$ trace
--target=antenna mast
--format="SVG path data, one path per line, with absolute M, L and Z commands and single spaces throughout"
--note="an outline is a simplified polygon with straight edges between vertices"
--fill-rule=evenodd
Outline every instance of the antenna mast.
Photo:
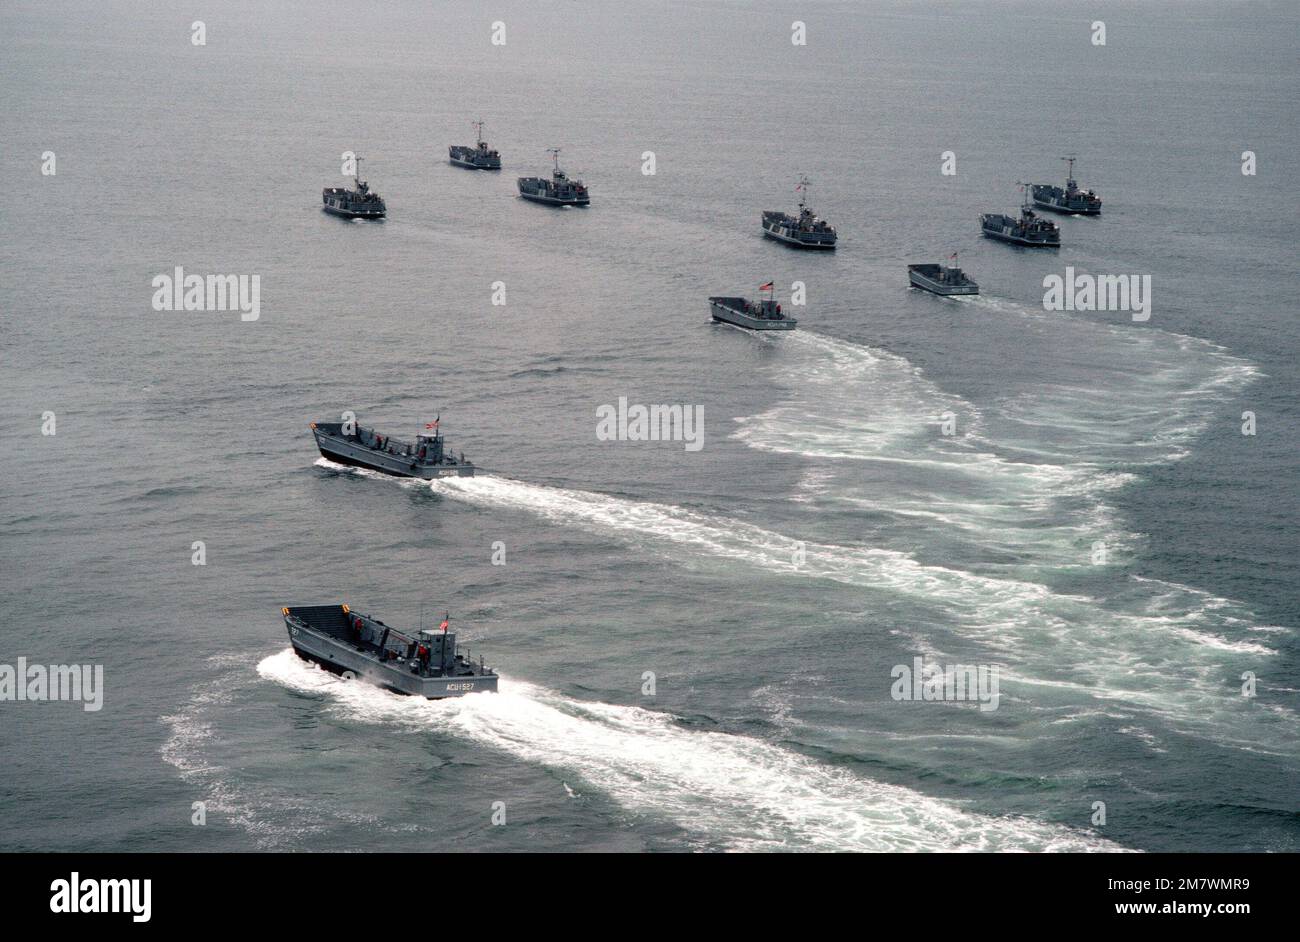
M 1077 186 L 1073 172 L 1073 165 L 1076 159 L 1075 155 L 1070 155 L 1060 158 L 1067 162 L 1067 191 L 1073 189 Z

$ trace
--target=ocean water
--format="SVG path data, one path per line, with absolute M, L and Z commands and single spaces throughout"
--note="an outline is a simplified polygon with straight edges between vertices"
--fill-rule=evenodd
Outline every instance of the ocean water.
M 4 166 L 11 186 L 0 253 L 5 448 L 0 453 L 0 569 L 7 611 L 0 663 L 102 664 L 104 706 L 0 701 L 0 848 L 8 850 L 1061 850 L 1294 851 L 1300 845 L 1296 315 L 1297 8 L 1290 3 L 534 2 L 213 3 L 194 11 L 124 0 L 92 4 L 16 0 L 0 7 Z M 278 608 L 338 600 L 402 626 L 449 611 L 463 643 L 502 672 L 501 693 L 427 703 L 340 681 L 292 656 Z M 492 473 L 428 485 L 334 466 L 316 453 L 307 424 L 345 411 L 402 437 L 439 415 L 450 442 Z M 1018 180 L 1060 182 L 1065 153 L 1106 202 L 1101 218 L 1062 217 L 1059 253 L 1030 253 L 980 239 L 978 214 L 1015 210 Z M 1042 277 L 1065 270 L 1152 276 L 1153 315 L 1044 311 Z M 999 667 L 999 708 L 893 700 L 891 669 L 915 659 Z M 154 311 L 152 278 L 174 270 L 260 276 L 260 314 Z M 599 440 L 597 408 L 620 400 L 702 407 L 704 445 Z M 796 333 L 759 336 L 708 322 L 708 294 L 752 294 L 765 281 L 808 287 Z M 842 238 L 835 254 L 804 255 L 760 238 L 759 210 L 792 207 L 799 174 Z M 318 208 L 352 149 L 391 213 L 381 224 L 339 221 Z M 514 177 L 545 172 L 550 146 L 593 193 L 589 210 L 550 210 L 516 198 Z M 955 252 L 983 292 L 951 301 L 907 289 L 905 265 Z M 445 146 L 471 141 L 476 118 L 504 157 L 500 175 L 449 167 Z M 791 44 L 792 20 L 807 24 L 807 46 Z M 1106 46 L 1091 44 L 1091 21 L 1106 22 Z

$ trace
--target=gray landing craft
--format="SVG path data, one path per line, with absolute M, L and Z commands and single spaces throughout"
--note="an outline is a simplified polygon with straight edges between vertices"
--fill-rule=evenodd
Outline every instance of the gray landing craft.
M 980 218 L 983 236 L 1021 246 L 1055 248 L 1060 248 L 1060 229 L 1056 224 L 1038 217 L 1030 205 L 1029 185 L 1020 184 L 1026 193 L 1019 220 L 1002 214 L 982 214 Z
M 1099 196 L 1093 190 L 1083 191 L 1079 188 L 1073 174 L 1073 165 L 1076 158 L 1071 156 L 1062 158 L 1068 163 L 1066 188 L 1043 184 L 1035 184 L 1031 187 L 1034 204 L 1042 208 L 1058 212 L 1085 215 L 1100 215 L 1102 202 Z
M 501 159 L 498 151 L 494 149 L 489 149 L 487 144 L 482 140 L 482 133 L 483 121 L 478 121 L 473 124 L 476 130 L 476 145 L 472 147 L 457 145 L 452 145 L 449 149 L 449 162 L 454 165 L 471 169 L 494 170 L 501 170 Z
M 712 320 L 754 330 L 793 330 L 797 324 L 796 319 L 783 314 L 780 305 L 774 301 L 774 284 L 770 282 L 760 287 L 760 300 L 756 302 L 740 297 L 713 296 L 709 298 Z M 761 297 L 764 291 L 768 292 L 768 297 Z
M 499 675 L 484 666 L 481 656 L 476 665 L 470 657 L 457 653 L 456 634 L 447 630 L 450 619 L 444 618 L 439 630 L 421 630 L 411 635 L 389 627 L 381 621 L 351 611 L 347 604 L 307 606 L 289 606 L 281 609 L 292 647 L 298 656 L 346 678 L 357 677 L 397 693 L 439 699 L 479 692 L 497 692 Z
M 795 189 L 801 194 L 798 206 L 799 213 L 797 217 L 778 211 L 763 211 L 761 217 L 762 229 L 766 236 L 796 247 L 816 249 L 834 249 L 837 241 L 837 231 L 825 221 L 817 217 L 807 205 L 807 193 L 810 185 L 807 177 L 802 177 Z
M 382 198 L 370 189 L 367 183 L 360 178 L 361 157 L 355 157 L 357 168 L 354 189 L 338 188 L 324 188 L 322 192 L 323 208 L 326 212 L 348 218 L 358 218 L 377 219 L 386 217 L 386 206 Z
M 428 480 L 445 477 L 475 475 L 476 468 L 462 453 L 458 459 L 444 448 L 444 440 L 438 430 L 439 420 L 426 425 L 426 432 L 418 435 L 414 444 L 399 441 L 352 423 L 349 429 L 343 423 L 313 422 L 311 428 L 322 456 L 340 464 L 365 468 L 400 477 L 414 477 Z
M 956 253 L 950 256 L 947 265 L 927 264 L 908 264 L 910 285 L 944 296 L 976 295 L 980 292 L 977 283 L 970 279 L 959 267 Z
M 547 150 L 554 156 L 554 168 L 551 180 L 538 177 L 518 177 L 519 194 L 522 198 L 550 205 L 563 206 L 587 206 L 590 202 L 588 188 L 579 180 L 571 180 L 558 166 L 558 148 L 552 148 Z

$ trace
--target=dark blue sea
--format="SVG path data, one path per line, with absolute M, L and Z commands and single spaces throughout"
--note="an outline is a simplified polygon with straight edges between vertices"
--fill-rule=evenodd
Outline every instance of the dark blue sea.
M 1300 540 L 1297 536 L 1297 56 L 1300 13 L 1292 2 L 745 2 L 505 0 L 493 5 L 407 0 L 217 0 L 195 7 L 128 1 L 9 0 L 0 7 L 0 156 L 7 180 L 0 262 L 0 577 L 5 611 L 0 663 L 102 665 L 103 709 L 67 702 L 0 701 L 0 850 L 445 851 L 1005 850 L 1294 851 L 1300 848 Z M 408 628 L 450 617 L 463 643 L 502 673 L 500 692 L 444 701 L 406 699 L 300 662 L 289 648 L 281 606 L 339 602 Z M 431 422 L 488 473 L 430 484 L 348 469 L 320 458 L 308 425 L 345 412 L 401 438 Z M 1062 216 L 1059 252 L 1030 252 L 980 238 L 979 214 L 1017 210 L 1020 182 L 1064 183 L 1064 154 L 1105 202 L 1100 218 Z M 1151 276 L 1151 313 L 1044 310 L 1044 276 L 1078 272 Z M 260 277 L 260 312 L 154 310 L 152 279 L 175 270 Z M 703 446 L 598 438 L 597 412 L 619 400 L 702 409 Z M 999 706 L 894 699 L 892 669 L 926 663 L 997 667 Z M 708 295 L 749 295 L 770 280 L 787 306 L 794 281 L 807 288 L 796 332 L 755 334 L 709 322 Z M 761 237 L 759 211 L 793 208 L 805 173 L 811 205 L 840 231 L 835 253 L 804 254 Z M 348 222 L 321 212 L 320 188 L 341 185 L 345 150 L 389 206 L 384 222 Z M 550 147 L 593 194 L 589 209 L 552 209 L 519 200 L 514 178 L 550 171 Z M 982 291 L 957 301 L 909 289 L 905 265 L 954 253 Z M 505 169 L 481 174 L 448 165 L 447 145 L 472 142 L 477 118 Z

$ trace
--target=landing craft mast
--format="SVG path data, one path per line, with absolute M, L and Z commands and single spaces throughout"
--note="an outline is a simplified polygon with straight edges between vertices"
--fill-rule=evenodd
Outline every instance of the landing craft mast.
M 558 162 L 558 155 L 560 152 L 560 148 L 548 148 L 547 152 L 553 154 L 554 169 L 555 173 L 559 173 Z
M 1032 212 L 1031 189 L 1031 185 L 1021 181 L 1017 181 L 1017 184 L 1021 189 L 1024 194 L 1024 198 L 1022 204 L 1022 212 Z
M 1077 184 L 1074 178 L 1073 171 L 1073 165 L 1076 159 L 1075 155 L 1071 155 L 1060 158 L 1067 162 L 1067 192 L 1076 188 Z
M 806 175 L 802 175 L 795 189 L 802 194 L 798 205 L 801 211 L 805 208 L 807 200 L 807 195 L 810 182 Z
M 476 144 L 481 150 L 484 143 L 482 139 L 482 127 L 484 126 L 484 122 L 480 119 L 480 121 L 472 122 L 472 126 L 476 128 Z

